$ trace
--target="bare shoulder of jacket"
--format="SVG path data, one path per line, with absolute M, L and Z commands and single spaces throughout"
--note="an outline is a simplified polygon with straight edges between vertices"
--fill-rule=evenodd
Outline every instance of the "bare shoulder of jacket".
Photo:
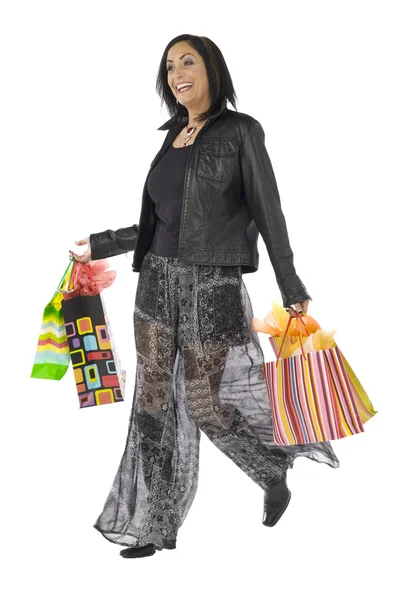
M 259 121 L 250 115 L 245 113 L 228 109 L 223 121 L 224 125 L 224 135 L 234 133 L 243 143 L 249 131 L 252 127 L 257 126 L 257 129 L 264 135 L 263 129 Z

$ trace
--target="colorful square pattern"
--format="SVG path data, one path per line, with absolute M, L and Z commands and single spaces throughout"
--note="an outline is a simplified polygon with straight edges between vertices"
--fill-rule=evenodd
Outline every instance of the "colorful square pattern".
M 80 408 L 124 401 L 125 373 L 121 368 L 119 359 L 113 343 L 108 317 L 102 297 L 99 293 L 95 296 L 79 296 L 62 302 L 62 307 L 67 335 L 72 340 L 70 344 L 70 354 L 79 401 Z

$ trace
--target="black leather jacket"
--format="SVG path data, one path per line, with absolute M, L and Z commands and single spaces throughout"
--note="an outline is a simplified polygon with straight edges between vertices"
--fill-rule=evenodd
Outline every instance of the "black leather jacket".
M 265 135 L 261 124 L 251 116 L 227 108 L 225 99 L 216 114 L 205 123 L 198 133 L 189 154 L 185 175 L 183 202 L 178 253 L 178 259 L 184 262 L 214 265 L 242 265 L 242 273 L 255 272 L 258 268 L 259 257 L 257 243 L 259 232 L 263 238 L 272 264 L 285 307 L 306 299 L 312 299 L 296 272 L 277 185 L 270 159 L 265 146 Z M 139 224 L 116 230 L 108 230 L 90 235 L 91 256 L 92 260 L 109 257 L 134 250 L 132 267 L 134 272 L 140 272 L 142 261 L 152 242 L 157 220 L 154 205 L 147 191 L 147 177 L 144 184 Z M 178 121 L 173 117 L 157 129 L 168 130 L 161 148 L 150 165 L 149 173 L 187 122 L 187 118 Z

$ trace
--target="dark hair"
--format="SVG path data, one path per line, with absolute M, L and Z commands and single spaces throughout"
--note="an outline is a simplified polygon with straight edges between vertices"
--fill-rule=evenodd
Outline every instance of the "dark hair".
M 204 61 L 207 73 L 210 97 L 210 106 L 207 111 L 198 115 L 197 120 L 205 120 L 217 111 L 222 101 L 226 98 L 233 106 L 237 111 L 236 104 L 236 95 L 230 74 L 223 56 L 219 48 L 213 41 L 206 37 L 186 34 L 182 34 L 172 39 L 165 48 L 160 64 L 157 77 L 156 90 L 161 99 L 161 108 L 165 102 L 170 118 L 177 114 L 177 119 L 188 115 L 187 108 L 178 103 L 167 81 L 167 72 L 166 61 L 168 52 L 171 47 L 178 42 L 185 41 L 201 55 Z

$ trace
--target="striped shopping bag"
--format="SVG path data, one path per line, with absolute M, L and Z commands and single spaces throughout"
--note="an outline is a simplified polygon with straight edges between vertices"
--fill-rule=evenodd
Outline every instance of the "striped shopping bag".
M 304 351 L 299 333 L 302 354 L 283 358 L 279 357 L 291 320 L 290 316 L 278 355 L 273 338 L 269 338 L 277 357 L 276 361 L 264 363 L 264 370 L 272 414 L 274 441 L 277 445 L 305 444 L 339 439 L 364 432 L 363 424 L 378 412 L 374 410 L 371 401 L 336 343 L 328 349 L 309 352 Z M 296 316 L 302 319 L 301 315 Z
M 61 380 L 67 371 L 70 361 L 70 355 L 64 321 L 62 306 L 63 295 L 60 290 L 62 285 L 66 290 L 70 281 L 75 259 L 72 258 L 51 300 L 45 307 L 42 319 L 41 330 L 38 340 L 36 352 L 31 374 L 31 378 L 37 378 L 55 380 Z

